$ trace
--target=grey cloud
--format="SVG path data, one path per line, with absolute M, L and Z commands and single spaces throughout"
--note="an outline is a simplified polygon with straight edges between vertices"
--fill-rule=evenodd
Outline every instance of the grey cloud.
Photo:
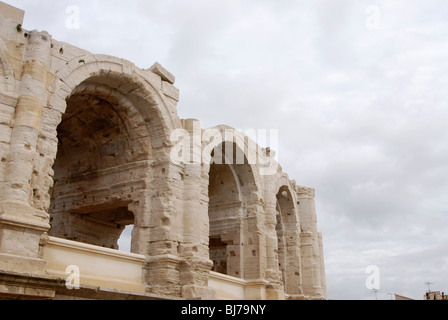
M 448 291 L 443 270 L 447 263 L 448 205 L 445 197 L 448 191 L 447 100 L 448 68 L 446 39 L 448 3 L 442 0 L 412 1 L 284 1 L 280 4 L 272 1 L 127 1 L 74 1 L 82 10 L 82 28 L 76 32 L 65 29 L 65 7 L 73 1 L 12 1 L 6 1 L 26 10 L 25 28 L 47 29 L 56 39 L 66 41 L 97 53 L 106 53 L 131 60 L 141 67 L 148 67 L 157 60 L 176 75 L 182 98 L 177 108 L 182 118 L 197 117 L 207 127 L 222 123 L 241 128 L 280 129 L 280 162 L 285 171 L 299 183 L 316 187 L 320 229 L 324 232 L 329 295 L 332 299 L 369 299 L 374 296 L 365 287 L 365 268 L 372 263 L 380 265 L 384 279 L 381 297 L 388 298 L 387 292 L 396 292 L 420 299 L 425 289 L 424 280 L 437 282 L 440 290 Z M 381 14 L 380 30 L 368 30 L 366 7 L 377 4 Z

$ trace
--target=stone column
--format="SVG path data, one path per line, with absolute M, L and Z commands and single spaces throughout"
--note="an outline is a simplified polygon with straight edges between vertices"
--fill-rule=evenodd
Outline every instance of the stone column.
M 33 164 L 41 123 L 42 110 L 47 100 L 47 94 L 46 87 L 48 68 L 50 62 L 51 36 L 45 32 L 32 31 L 29 35 L 29 42 L 25 50 L 22 77 L 12 128 L 11 141 L 5 171 L 5 182 L 0 205 L 0 269 L 23 271 L 35 270 L 37 272 L 44 272 L 44 262 L 38 258 L 40 236 L 50 228 L 48 214 L 35 210 L 31 204 L 33 195 L 31 188 L 31 182 L 33 171 Z
M 262 205 L 261 200 L 257 194 L 253 192 L 247 203 L 247 217 L 243 217 L 243 244 L 242 248 L 243 252 L 243 257 L 244 279 L 250 283 L 251 291 L 250 299 L 257 300 L 261 300 L 266 299 L 267 293 L 267 289 L 271 288 L 271 283 L 266 280 L 268 272 L 267 266 L 268 254 L 267 243 L 268 241 L 265 232 L 266 226 L 264 206 Z M 269 295 L 271 299 L 276 299 L 274 292 L 276 289 Z M 270 244 L 272 248 L 272 240 Z
M 322 233 L 319 233 L 319 242 L 320 256 L 321 282 L 323 298 L 326 299 L 327 299 L 327 291 L 326 278 L 324 252 L 323 242 L 323 238 Z
M 275 176 L 266 176 L 265 189 L 265 226 L 266 248 L 266 280 L 269 281 L 268 292 L 268 297 L 273 300 L 282 300 L 285 296 L 285 290 L 282 279 L 282 274 L 279 267 L 278 242 L 278 237 L 276 229 L 277 225 L 277 215 L 279 214 L 277 210 L 277 194 L 278 190 L 275 190 L 276 184 L 274 180 Z
M 148 195 L 151 203 L 148 220 L 149 224 L 145 223 L 139 226 L 139 230 L 140 254 L 142 249 L 147 250 L 146 254 L 148 258 L 146 277 L 147 289 L 149 293 L 181 297 L 182 285 L 181 287 L 179 266 L 181 259 L 179 255 L 179 244 L 182 239 L 181 221 L 182 209 L 183 184 L 182 180 L 183 168 L 166 161 L 161 161 L 151 167 L 152 175 L 150 191 Z M 159 158 L 156 154 L 155 159 Z M 159 156 L 163 158 L 166 156 Z
M 209 164 L 202 164 L 201 153 L 202 148 L 201 141 L 202 131 L 200 121 L 191 119 L 184 121 L 184 127 L 190 136 L 190 163 L 185 164 L 184 181 L 184 203 L 183 226 L 183 240 L 181 246 L 181 255 L 182 259 L 181 268 L 182 296 L 188 299 L 195 298 L 214 299 L 214 292 L 208 288 L 208 282 L 209 274 L 213 264 L 209 257 L 209 231 L 208 198 L 209 172 Z
M 317 230 L 317 218 L 315 204 L 315 193 L 314 189 L 301 187 L 297 187 L 297 192 L 299 204 L 299 212 L 302 232 L 301 237 L 302 267 L 303 293 L 311 299 L 324 299 L 325 296 L 322 284 L 322 267 L 321 246 L 319 239 L 319 234 Z
M 301 245 L 300 228 L 297 223 L 284 222 L 285 238 L 285 262 L 286 266 L 285 271 L 285 277 L 286 281 L 285 286 L 285 291 L 289 299 L 294 300 L 302 300 L 304 297 L 302 287 L 303 282 L 302 277 L 301 250 Z

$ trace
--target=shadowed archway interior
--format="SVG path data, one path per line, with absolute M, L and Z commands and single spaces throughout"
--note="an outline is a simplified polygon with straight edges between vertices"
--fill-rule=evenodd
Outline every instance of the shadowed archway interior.
M 146 185 L 145 178 L 147 174 L 150 151 L 150 133 L 146 122 L 139 115 L 128 98 L 117 91 L 112 90 L 104 84 L 89 80 L 79 86 L 67 100 L 67 109 L 58 128 L 58 151 L 54 166 L 54 186 L 52 190 L 50 211 L 52 228 L 50 234 L 58 237 L 119 250 L 118 241 L 124 229 L 136 223 L 135 216 L 143 213 L 135 212 Z

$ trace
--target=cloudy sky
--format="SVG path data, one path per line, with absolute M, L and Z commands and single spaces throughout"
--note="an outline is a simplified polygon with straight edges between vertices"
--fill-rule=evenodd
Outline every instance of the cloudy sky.
M 26 11 L 24 28 L 46 30 L 57 40 L 64 41 L 96 53 L 104 53 L 127 59 L 142 68 L 149 68 L 156 60 L 175 75 L 182 96 L 178 107 L 180 118 L 200 118 L 204 127 L 226 124 L 243 129 L 279 129 L 280 143 L 278 152 L 281 165 L 298 184 L 316 187 L 319 227 L 324 235 L 328 291 L 329 299 L 374 299 L 374 294 L 366 288 L 366 267 L 374 265 L 380 269 L 380 289 L 377 299 L 390 299 L 393 292 L 420 300 L 426 290 L 425 281 L 433 282 L 431 289 L 448 292 L 448 96 L 448 2 L 444 0 L 327 0 L 299 1 L 173 0 L 129 1 L 103 0 L 3 0 Z M 79 9 L 79 29 L 72 19 L 74 11 L 66 10 L 72 5 Z

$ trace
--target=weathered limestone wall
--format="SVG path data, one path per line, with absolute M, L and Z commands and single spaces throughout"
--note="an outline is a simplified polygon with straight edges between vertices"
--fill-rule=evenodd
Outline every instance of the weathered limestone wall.
M 118 250 L 117 242 L 125 226 L 133 225 L 132 252 L 146 257 L 143 285 L 147 293 L 176 297 L 214 299 L 215 293 L 209 286 L 210 270 L 223 273 L 244 282 L 246 295 L 253 299 L 325 299 L 326 294 L 322 235 L 318 233 L 313 189 L 299 187 L 278 167 L 276 174 L 262 175 L 261 165 L 249 163 L 252 155 L 269 160 L 270 153 L 247 141 L 241 145 L 226 136 L 225 131 L 234 129 L 226 126 L 212 128 L 224 138 L 210 149 L 202 137 L 204 130 L 197 119 L 180 120 L 177 114 L 179 91 L 175 86 L 175 77 L 158 63 L 144 70 L 125 60 L 109 56 L 94 54 L 54 39 L 46 31 L 28 31 L 22 28 L 24 12 L 0 2 L 0 272 L 20 272 L 45 276 L 46 262 L 41 249 L 47 244 L 48 234 L 55 237 Z M 193 142 L 190 146 L 194 159 L 201 152 L 223 151 L 222 164 L 204 161 L 200 163 L 177 163 L 170 157 L 175 145 L 170 136 L 176 130 L 184 130 Z M 226 145 L 234 150 L 233 162 L 226 163 Z M 236 150 L 243 150 L 244 163 L 236 162 Z
M 32 203 L 32 191 L 30 183 L 33 173 L 33 160 L 36 149 L 42 114 L 42 109 L 47 97 L 46 83 L 49 58 L 49 43 L 52 39 L 46 32 L 32 32 L 25 37 L 20 30 L 20 26 L 23 22 L 23 11 L 2 4 L 1 35 L 0 40 L 1 56 L 3 72 L 1 99 L 2 107 L 1 139 L 2 145 L 1 167 L 2 177 L 0 211 L 0 252 L 2 256 L 0 260 L 0 268 L 27 271 L 32 268 L 37 273 L 44 273 L 44 265 L 38 257 L 40 235 L 48 229 L 49 225 L 46 214 L 33 210 Z

